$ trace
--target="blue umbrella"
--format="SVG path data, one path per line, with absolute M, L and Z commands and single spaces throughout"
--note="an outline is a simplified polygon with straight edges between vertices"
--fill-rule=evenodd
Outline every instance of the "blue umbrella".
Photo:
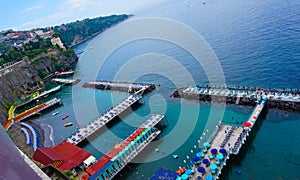
M 209 162 L 209 160 L 205 158 L 206 159 L 204 159 L 201 161 L 205 164 L 208 164 Z
M 217 165 L 215 164 L 211 164 L 210 167 L 211 170 L 213 170 L 217 169 Z
M 198 162 L 200 159 L 200 157 L 197 157 L 193 158 L 193 160 L 194 162 Z
M 211 176 L 210 174 L 206 176 L 206 180 L 213 180 L 212 174 Z
M 222 148 L 218 151 L 221 153 L 226 153 L 227 152 L 226 149 Z
M 187 174 L 183 174 L 181 177 L 181 179 L 185 180 L 188 179 L 188 175 Z
M 201 166 L 199 167 L 198 167 L 197 171 L 201 173 L 205 172 L 205 168 Z
M 189 169 L 187 170 L 186 170 L 185 174 L 189 175 L 194 173 L 194 171 L 190 169 Z
M 201 180 L 201 176 L 197 176 L 197 180 Z
M 202 156 L 203 158 L 203 154 L 200 152 L 199 151 L 196 155 L 196 156 L 201 158 Z
M 208 142 L 204 142 L 203 145 L 205 147 L 210 147 L 210 143 Z
M 218 153 L 217 152 L 217 149 L 213 148 L 215 149 L 211 149 L 211 153 L 214 154 Z
M 217 156 L 217 160 L 218 158 L 220 160 L 224 158 L 223 154 L 217 154 L 216 158 Z

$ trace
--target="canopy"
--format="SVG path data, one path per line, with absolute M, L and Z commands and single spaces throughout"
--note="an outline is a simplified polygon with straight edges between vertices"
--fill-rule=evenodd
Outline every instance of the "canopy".
M 199 161 L 200 159 L 200 157 L 194 157 L 193 160 L 195 162 Z
M 215 164 L 211 164 L 210 167 L 211 170 L 213 170 L 217 169 L 217 165 Z
M 252 124 L 250 122 L 246 122 L 242 125 L 245 127 L 250 127 Z
M 224 158 L 223 154 L 217 154 L 216 158 L 217 156 L 217 160 L 218 158 L 220 160 Z
M 226 149 L 222 148 L 218 151 L 221 153 L 226 153 L 227 152 Z
M 197 152 L 199 153 L 196 153 L 196 156 L 201 158 L 202 156 L 203 158 L 203 154 L 201 152 Z
M 201 161 L 205 164 L 208 164 L 209 162 L 209 160 L 205 158 L 206 159 L 204 159 Z
M 203 145 L 205 147 L 210 147 L 210 143 L 208 142 L 204 142 Z
M 215 149 L 211 149 L 211 153 L 214 154 L 216 154 L 218 152 L 217 149 L 213 148 Z
M 205 168 L 201 166 L 200 167 L 199 166 L 197 170 L 199 170 L 197 171 L 201 173 L 205 172 Z
M 181 177 L 182 180 L 184 180 L 188 179 L 188 175 L 187 174 L 183 174 Z

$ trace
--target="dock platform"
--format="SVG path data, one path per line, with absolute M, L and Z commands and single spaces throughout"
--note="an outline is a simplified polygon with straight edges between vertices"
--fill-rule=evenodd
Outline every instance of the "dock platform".
M 116 117 L 142 98 L 142 94 L 136 93 L 138 94 L 131 95 L 110 109 L 98 118 L 93 121 L 89 123 L 84 127 L 79 128 L 77 132 L 72 134 L 68 139 L 67 137 L 67 141 L 75 145 L 79 143 L 85 139 L 104 126 L 111 121 Z
M 166 116 L 162 115 L 152 115 L 148 120 L 130 135 L 122 142 L 114 146 L 114 148 L 106 154 L 96 163 L 91 167 L 86 169 L 86 173 L 83 179 L 92 179 L 90 180 L 96 179 L 103 180 L 112 179 L 129 163 L 153 140 L 162 132 L 153 126 L 157 125 Z
M 83 87 L 88 88 L 92 88 L 102 90 L 108 90 L 125 92 L 134 93 L 143 88 L 145 93 L 147 93 L 154 90 L 156 87 L 156 85 L 152 84 L 141 83 L 125 82 L 107 81 L 100 80 L 98 81 L 94 81 L 88 82 L 83 85 Z
M 218 179 L 223 167 L 226 165 L 226 161 L 229 159 L 231 154 L 237 155 L 245 142 L 251 130 L 255 124 L 265 105 L 267 101 L 266 97 L 260 101 L 255 108 L 248 121 L 244 123 L 242 127 L 238 126 L 234 126 L 222 124 L 217 125 L 216 130 L 207 142 L 204 142 L 201 146 L 200 152 L 197 152 L 190 167 L 193 174 L 187 174 L 180 176 L 187 176 L 193 179 Z

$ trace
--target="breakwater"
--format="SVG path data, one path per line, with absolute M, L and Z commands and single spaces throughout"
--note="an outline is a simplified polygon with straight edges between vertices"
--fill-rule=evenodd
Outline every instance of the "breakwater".
M 271 108 L 276 108 L 285 110 L 296 111 L 300 111 L 300 91 L 291 89 L 290 90 L 284 89 L 281 90 L 277 89 L 265 89 L 244 87 L 234 88 L 230 87 L 224 88 L 226 87 L 207 87 L 196 86 L 192 87 L 185 87 L 176 89 L 172 94 L 171 97 L 178 98 L 182 98 L 203 101 L 221 102 L 242 105 L 246 105 L 255 106 L 258 101 L 267 96 L 268 100 L 267 105 Z
M 133 94 L 143 88 L 144 90 L 145 88 L 144 93 L 147 93 L 152 91 L 156 89 L 156 85 L 152 84 L 139 83 L 125 82 L 104 81 L 103 81 L 102 80 L 100 81 L 94 81 L 88 82 L 83 85 L 83 87 L 88 88 L 92 88 L 102 90 L 108 90 L 115 91 L 128 92 Z

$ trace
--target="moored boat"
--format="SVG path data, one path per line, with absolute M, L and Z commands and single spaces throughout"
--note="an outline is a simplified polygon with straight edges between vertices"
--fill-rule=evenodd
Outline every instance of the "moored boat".
M 69 117 L 69 115 L 66 115 L 62 117 L 62 121 L 63 120 Z
M 63 125 L 66 127 L 68 127 L 74 125 L 72 124 L 74 123 L 70 122 Z
M 59 111 L 52 113 L 52 116 L 54 116 L 60 113 L 59 112 Z

